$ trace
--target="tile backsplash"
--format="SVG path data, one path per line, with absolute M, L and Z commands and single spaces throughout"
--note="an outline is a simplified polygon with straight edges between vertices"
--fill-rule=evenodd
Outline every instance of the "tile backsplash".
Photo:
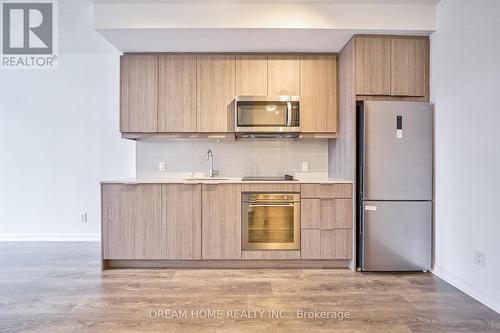
M 264 140 L 252 141 L 248 140 L 234 141 L 137 141 L 136 152 L 136 162 L 137 178 L 144 179 L 169 178 L 172 174 L 187 173 L 207 173 L 208 165 L 206 158 L 208 148 L 214 152 L 215 169 L 220 171 L 219 177 L 264 176 L 273 176 L 285 174 L 293 175 L 302 172 L 302 162 L 307 162 L 309 167 L 308 173 L 323 174 L 328 174 L 328 141 L 325 139 L 313 140 L 288 141 Z M 165 172 L 159 172 L 159 162 L 165 162 Z

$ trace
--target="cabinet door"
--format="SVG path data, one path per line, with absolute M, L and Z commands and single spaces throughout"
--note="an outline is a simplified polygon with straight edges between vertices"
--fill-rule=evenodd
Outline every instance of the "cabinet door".
M 159 58 L 159 76 L 158 80 L 159 84 L 158 99 L 158 132 L 196 132 L 196 56 L 190 55 L 161 55 Z
M 181 259 L 185 260 L 194 259 L 201 259 L 201 185 L 171 184 L 164 184 L 162 187 L 162 222 L 165 227 L 166 247 L 167 259 Z
M 236 95 L 246 95 L 267 96 L 267 56 L 247 55 L 240 56 L 236 56 Z
M 197 132 L 228 132 L 233 131 L 234 124 L 231 123 L 232 116 L 233 111 L 231 106 L 235 96 L 235 56 L 227 55 L 201 55 L 197 57 Z
M 309 229 L 318 228 L 321 226 L 320 203 L 320 199 L 301 199 L 301 229 Z
M 353 238 L 352 229 L 338 229 L 330 230 L 310 229 L 302 230 L 301 239 L 301 259 L 352 259 L 353 250 L 352 245 Z
M 237 184 L 219 184 L 217 185 L 202 185 L 202 259 L 241 259 L 241 185 Z
M 353 247 L 353 238 L 352 229 L 337 229 L 333 230 L 320 230 L 320 259 L 352 259 Z
M 268 56 L 268 90 L 267 95 L 271 96 L 282 95 L 299 95 L 299 70 L 300 66 L 299 57 L 297 56 L 274 55 L 272 56 Z
M 363 37 L 356 37 L 355 48 L 355 65 L 356 95 L 391 95 L 391 38 Z
M 425 96 L 427 91 L 428 73 L 428 38 L 393 38 L 391 42 L 391 95 L 398 96 Z
M 161 220 L 161 185 L 155 184 L 142 184 L 138 185 L 103 185 L 103 223 L 108 223 L 103 229 L 104 259 L 166 259 L 166 242 L 164 225 Z
M 123 55 L 121 58 L 121 94 L 120 117 L 120 128 L 121 132 L 157 132 L 157 81 L 158 57 L 153 55 Z
M 300 85 L 301 107 L 301 128 L 303 132 L 323 132 L 334 133 L 337 129 L 337 56 L 302 56 L 300 63 Z

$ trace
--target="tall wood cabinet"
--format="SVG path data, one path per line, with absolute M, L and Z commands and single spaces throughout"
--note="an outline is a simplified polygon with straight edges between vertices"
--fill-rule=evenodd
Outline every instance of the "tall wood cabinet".
M 231 106 L 235 96 L 235 56 L 231 55 L 201 55 L 197 57 L 197 121 L 197 132 L 229 132 L 232 127 L 231 119 L 233 110 Z

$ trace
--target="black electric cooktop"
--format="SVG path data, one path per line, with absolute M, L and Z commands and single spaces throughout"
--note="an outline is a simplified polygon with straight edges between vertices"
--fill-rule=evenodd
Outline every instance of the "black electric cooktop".
M 247 176 L 242 178 L 242 181 L 297 181 L 297 179 L 294 179 L 293 176 L 289 175 L 284 175 L 282 176 Z

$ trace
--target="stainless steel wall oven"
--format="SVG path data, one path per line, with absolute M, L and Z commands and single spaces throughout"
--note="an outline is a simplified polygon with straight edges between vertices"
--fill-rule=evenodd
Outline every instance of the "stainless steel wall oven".
M 271 250 L 300 249 L 300 193 L 269 193 L 243 192 L 242 197 L 242 250 Z

